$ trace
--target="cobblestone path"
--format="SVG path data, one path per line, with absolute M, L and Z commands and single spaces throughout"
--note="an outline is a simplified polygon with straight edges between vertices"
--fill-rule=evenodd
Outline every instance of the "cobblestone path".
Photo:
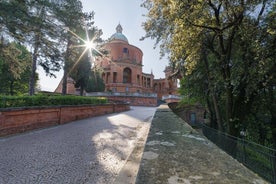
M 131 107 L 130 111 L 82 120 L 63 125 L 4 138 L 0 138 L 0 184 L 35 184 L 39 183 L 48 184 L 80 184 L 85 183 L 89 184 L 108 183 L 112 183 L 125 163 L 128 157 L 135 145 L 139 131 L 151 120 L 156 108 L 144 107 Z

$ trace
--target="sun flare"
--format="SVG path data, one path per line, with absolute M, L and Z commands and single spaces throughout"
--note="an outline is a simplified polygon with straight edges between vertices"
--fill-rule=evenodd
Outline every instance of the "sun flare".
M 95 37 L 94 37 L 90 40 L 88 36 L 87 37 L 86 39 L 81 38 L 81 37 L 69 29 L 67 29 L 65 30 L 69 32 L 73 35 L 79 40 L 82 41 L 83 44 L 79 45 L 74 45 L 71 47 L 76 48 L 84 48 L 83 52 L 81 54 L 70 70 L 69 73 L 70 73 L 74 70 L 77 65 L 87 52 L 88 50 L 88 56 L 92 58 L 93 58 L 93 56 L 92 51 L 93 51 L 99 55 L 105 57 L 103 53 L 97 49 L 97 44 L 95 42 Z M 93 59 L 91 59 L 91 64 L 92 68 L 93 68 L 95 64 L 93 63 Z M 107 59 L 109 59 L 108 57 Z
M 95 43 L 92 42 L 94 41 L 86 41 L 85 43 L 85 47 L 88 49 L 95 49 L 96 47 Z

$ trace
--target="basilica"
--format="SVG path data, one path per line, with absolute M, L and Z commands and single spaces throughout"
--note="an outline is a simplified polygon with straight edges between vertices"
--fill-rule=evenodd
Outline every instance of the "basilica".
M 165 74 L 165 78 L 159 79 L 154 79 L 154 73 L 143 73 L 143 53 L 141 49 L 135 46 L 130 44 L 127 38 L 123 33 L 123 28 L 119 23 L 116 28 L 116 32 L 109 38 L 108 42 L 104 44 L 104 49 L 108 51 L 108 57 L 97 57 L 94 62 L 95 67 L 101 68 L 102 73 L 102 77 L 105 84 L 105 91 L 113 93 L 142 94 L 156 94 L 157 99 L 162 99 L 163 96 L 170 95 L 177 95 L 177 80 L 170 77 L 172 71 L 170 67 L 166 67 L 164 70 Z M 72 94 L 76 94 L 77 90 L 74 86 L 74 82 L 72 79 L 68 79 L 67 86 L 67 92 Z M 56 90 L 56 92 L 61 92 L 61 85 L 59 85 Z

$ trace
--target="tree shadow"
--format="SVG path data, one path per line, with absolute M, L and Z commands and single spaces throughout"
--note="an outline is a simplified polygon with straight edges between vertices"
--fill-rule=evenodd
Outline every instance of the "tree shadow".
M 112 181 L 126 161 L 133 148 L 137 135 L 137 126 L 140 120 L 130 116 L 129 121 L 125 115 L 120 117 L 120 114 L 113 114 L 97 117 L 76 121 L 66 124 L 26 133 L 0 139 L 0 183 L 111 183 Z M 128 117 L 132 112 L 129 112 Z

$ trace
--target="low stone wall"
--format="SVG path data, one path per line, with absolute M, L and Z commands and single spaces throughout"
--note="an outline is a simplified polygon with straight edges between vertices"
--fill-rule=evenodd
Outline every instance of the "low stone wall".
M 108 100 L 117 101 L 126 102 L 133 106 L 146 106 L 153 107 L 157 106 L 157 97 L 143 97 L 127 96 L 107 96 Z
M 182 105 L 182 107 L 177 107 L 178 105 L 177 101 L 172 103 L 169 103 L 168 105 L 172 111 L 182 118 L 185 122 L 189 123 L 192 126 L 200 126 L 201 123 L 206 122 L 205 115 L 206 117 L 205 113 L 207 113 L 206 109 L 201 105 L 200 104 L 188 105 Z
M 41 128 L 67 123 L 71 121 L 107 114 L 112 113 L 126 111 L 130 109 L 129 104 L 106 104 L 102 105 L 93 105 L 71 106 L 49 107 L 11 108 L 9 109 L 0 109 L 0 136 L 4 136 L 36 129 Z
M 105 92 L 93 92 L 91 93 L 86 93 L 86 96 L 103 97 L 107 98 L 109 100 L 113 101 L 117 101 L 121 102 L 128 103 L 133 106 L 145 106 L 154 107 L 158 105 L 157 102 L 157 94 L 153 93 L 127 93 L 111 92 L 113 93 Z

